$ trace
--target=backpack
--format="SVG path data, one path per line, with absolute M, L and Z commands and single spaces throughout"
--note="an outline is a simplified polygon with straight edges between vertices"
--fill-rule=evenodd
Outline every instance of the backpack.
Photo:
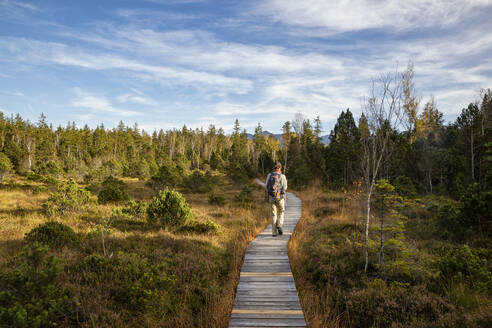
M 273 197 L 277 201 L 283 198 L 284 196 L 284 191 L 282 190 L 281 181 L 281 174 L 274 172 L 273 171 L 270 175 L 269 179 L 267 182 L 267 192 L 269 196 Z

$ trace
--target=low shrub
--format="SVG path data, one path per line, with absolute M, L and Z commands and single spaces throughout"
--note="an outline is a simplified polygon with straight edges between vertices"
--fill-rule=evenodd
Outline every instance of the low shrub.
M 28 180 L 40 182 L 44 182 L 45 181 L 45 177 L 37 172 L 31 171 L 26 174 L 26 179 Z
M 327 216 L 336 214 L 337 210 L 330 207 L 319 207 L 314 211 L 314 215 L 317 217 L 327 217 Z
M 417 192 L 414 185 L 412 181 L 409 177 L 403 176 L 398 176 L 393 182 L 394 188 L 395 186 L 395 191 L 401 196 L 407 197 L 409 198 L 413 198 L 417 196 Z
M 42 185 L 37 185 L 39 186 L 35 186 L 32 191 L 34 195 L 35 194 L 38 194 L 43 192 L 47 192 L 47 190 L 48 190 L 46 186 Z
M 78 302 L 71 290 L 63 286 L 60 282 L 60 277 L 63 267 L 55 256 L 48 256 L 48 247 L 34 242 L 31 246 L 25 247 L 18 257 L 10 262 L 7 270 L 2 270 L 0 277 L 0 321 L 2 326 L 9 327 L 41 327 L 70 326 L 75 324 L 82 318 L 79 313 Z
M 225 198 L 222 196 L 211 193 L 208 198 L 208 203 L 212 205 L 216 205 L 220 206 L 224 205 L 225 201 Z
M 194 220 L 193 214 L 183 195 L 177 191 L 166 188 L 165 190 L 161 190 L 158 195 L 152 199 L 147 208 L 147 216 L 149 224 L 157 224 L 163 226 L 180 226 Z
M 204 173 L 199 170 L 194 170 L 192 174 L 187 177 L 184 182 L 184 186 L 193 192 L 202 193 L 206 193 L 212 191 L 214 183 L 214 179 L 210 172 Z
M 36 170 L 38 174 L 45 176 L 59 177 L 59 176 L 63 175 L 63 170 L 55 161 L 51 160 L 48 161 L 40 165 Z
M 426 292 L 420 287 L 414 287 L 408 288 L 400 284 L 393 284 L 388 287 L 382 279 L 376 279 L 367 283 L 367 287 L 363 289 L 355 288 L 345 294 L 342 298 L 337 300 L 342 306 L 342 312 L 345 313 L 345 320 L 349 327 L 423 327 L 428 322 L 435 322 L 444 314 L 449 313 L 455 310 L 454 306 L 436 295 L 430 294 Z
M 47 245 L 53 248 L 61 248 L 65 246 L 70 245 L 74 243 L 78 240 L 78 236 L 70 227 L 58 222 L 51 221 L 40 225 L 32 230 L 24 236 L 24 241 L 30 244 L 37 243 L 42 243 Z
M 134 312 L 147 312 L 155 314 L 164 314 L 175 310 L 176 305 L 173 301 L 174 296 L 171 291 L 171 289 L 175 282 L 173 277 L 165 274 L 166 264 L 152 264 L 148 259 L 137 254 L 129 254 L 120 252 L 115 257 L 109 258 L 98 255 L 89 255 L 82 260 L 73 267 L 74 271 L 82 273 L 82 284 L 93 284 L 97 281 L 104 284 L 109 291 L 111 299 L 122 307 Z
M 439 262 L 440 276 L 443 282 L 448 283 L 452 282 L 459 283 L 466 283 L 479 291 L 492 291 L 492 273 L 490 270 L 486 259 L 482 259 L 478 256 L 466 245 L 454 248 L 441 258 Z
M 110 202 L 115 202 L 128 201 L 130 198 L 127 185 L 122 181 L 109 175 L 102 183 L 102 188 L 98 194 L 98 203 L 104 204 Z
M 239 193 L 234 196 L 234 201 L 240 203 L 244 204 L 253 202 L 253 192 L 255 188 L 255 185 L 249 184 L 243 187 Z
M 168 187 L 175 187 L 182 182 L 182 176 L 180 168 L 175 165 L 173 161 L 167 161 L 160 166 L 156 174 L 153 175 L 148 182 L 151 188 L 155 190 L 159 190 Z
M 78 187 L 75 181 L 71 179 L 59 184 L 57 188 L 56 192 L 50 194 L 50 196 L 43 206 L 45 213 L 50 216 L 61 215 L 70 212 L 76 212 L 85 209 L 90 204 L 95 202 L 95 199 L 90 192 Z
M 126 203 L 125 207 L 122 210 L 123 213 L 136 217 L 141 217 L 145 215 L 147 207 L 147 204 L 143 201 L 136 201 L 130 200 L 130 201 Z
M 193 221 L 183 226 L 178 229 L 178 232 L 190 232 L 202 234 L 209 234 L 214 235 L 220 233 L 221 226 L 213 221 L 209 219 L 207 221 L 203 222 Z

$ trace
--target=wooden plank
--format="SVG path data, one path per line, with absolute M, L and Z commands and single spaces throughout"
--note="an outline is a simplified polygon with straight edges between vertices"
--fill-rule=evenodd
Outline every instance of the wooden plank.
M 233 309 L 231 314 L 303 314 L 302 310 L 253 310 L 249 310 Z
M 287 193 L 287 204 L 284 218 L 283 235 L 275 237 L 271 236 L 271 224 L 251 242 L 246 252 L 236 292 L 236 296 L 229 324 L 229 328 L 238 327 L 306 327 L 303 313 L 301 308 L 286 249 L 287 244 L 301 215 L 301 201 L 291 193 Z

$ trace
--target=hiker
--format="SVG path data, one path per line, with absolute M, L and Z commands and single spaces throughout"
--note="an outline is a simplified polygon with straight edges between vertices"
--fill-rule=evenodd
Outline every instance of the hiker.
M 269 173 L 266 180 L 266 191 L 270 205 L 271 218 L 272 222 L 272 234 L 274 237 L 278 235 L 277 234 L 281 235 L 284 233 L 282 229 L 283 225 L 285 205 L 285 198 L 287 187 L 287 180 L 284 174 L 281 173 L 282 166 L 280 162 L 276 162 L 274 168 L 273 172 Z

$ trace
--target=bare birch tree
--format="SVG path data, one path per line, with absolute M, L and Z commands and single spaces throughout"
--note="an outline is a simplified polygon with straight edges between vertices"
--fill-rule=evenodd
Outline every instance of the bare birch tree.
M 396 129 L 400 125 L 402 117 L 402 105 L 404 98 L 404 86 L 412 81 L 405 81 L 412 78 L 414 74 L 399 73 L 397 68 L 394 73 L 389 73 L 381 76 L 377 79 L 373 81 L 369 97 L 364 99 L 362 107 L 365 131 L 361 131 L 362 139 L 364 147 L 363 161 L 366 192 L 365 235 L 365 265 L 364 270 L 367 271 L 369 260 L 368 250 L 369 244 L 369 233 L 371 210 L 371 200 L 374 188 L 381 165 L 385 156 L 388 156 L 387 148 L 390 135 L 393 129 Z

